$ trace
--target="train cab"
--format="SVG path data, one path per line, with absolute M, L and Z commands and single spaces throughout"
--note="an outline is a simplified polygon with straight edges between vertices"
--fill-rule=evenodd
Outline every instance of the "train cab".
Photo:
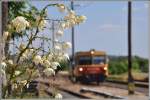
M 103 51 L 95 51 L 93 48 L 93 50 L 81 52 L 77 52 L 75 55 L 74 66 L 72 68 L 72 81 L 74 82 L 81 81 L 88 82 L 92 82 L 94 81 L 98 83 L 103 82 L 108 75 L 108 58 L 105 52 Z

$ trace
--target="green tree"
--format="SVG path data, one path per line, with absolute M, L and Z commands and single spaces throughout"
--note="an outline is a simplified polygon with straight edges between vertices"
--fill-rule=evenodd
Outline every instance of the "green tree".
M 23 14 L 24 11 L 25 13 L 25 8 L 27 7 L 26 4 L 28 4 L 24 1 L 17 1 L 19 2 L 11 1 L 6 1 L 4 2 L 3 0 L 2 4 L 3 8 L 2 6 L 2 13 L 3 11 L 2 16 L 3 14 L 2 19 L 2 34 L 8 27 L 6 25 L 8 22 L 9 24 L 11 20 L 15 18 L 15 17 Z M 13 35 L 12 36 L 8 41 L 8 42 L 5 43 L 4 52 L 5 52 L 5 56 L 8 56 L 9 45 L 9 41 L 12 39 L 14 39 L 16 35 L 15 34 Z

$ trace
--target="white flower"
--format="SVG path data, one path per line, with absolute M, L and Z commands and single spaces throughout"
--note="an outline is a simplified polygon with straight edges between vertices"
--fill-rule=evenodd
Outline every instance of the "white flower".
M 19 71 L 15 71 L 15 75 L 17 76 L 22 72 Z
M 70 25 L 72 26 L 76 24 L 75 20 L 70 20 Z
M 47 68 L 43 71 L 46 76 L 48 76 L 55 75 L 55 71 L 51 68 Z
M 55 70 L 58 68 L 56 67 L 61 65 L 57 62 L 52 62 L 51 67 Z
M 68 15 L 69 19 L 74 19 L 75 17 L 75 13 L 72 9 L 69 13 L 69 17 Z
M 8 60 L 8 63 L 11 65 L 13 65 L 13 61 L 12 60 Z
M 83 16 L 79 16 L 79 18 L 80 22 L 84 22 L 87 18 L 88 17 L 81 15 Z
M 43 63 L 44 66 L 49 67 L 50 67 L 50 62 L 48 60 L 44 60 Z
M 56 33 L 57 36 L 61 36 L 65 33 L 61 30 L 58 30 Z
M 0 64 L 0 68 L 4 70 L 5 70 L 5 69 L 7 66 L 8 65 L 4 62 L 1 62 Z
M 28 53 L 24 52 L 21 57 L 23 58 L 21 59 L 27 59 L 28 57 L 27 58 L 27 54 Z
M 57 6 L 59 11 L 62 12 L 66 11 L 65 10 L 65 8 L 64 4 L 58 4 Z
M 66 28 L 66 26 L 65 22 L 62 22 L 60 25 L 60 26 L 62 29 Z
M 33 60 L 33 62 L 37 65 L 42 62 L 42 59 L 40 55 L 36 55 Z
M 25 86 L 27 84 L 27 80 L 24 80 L 19 82 Z
M 67 49 L 72 47 L 71 43 L 70 42 L 66 42 L 63 44 L 63 48 Z
M 53 54 L 49 54 L 48 56 L 48 60 L 51 61 L 53 57 Z
M 27 26 L 28 27 L 29 26 L 29 22 L 22 16 L 20 16 L 16 17 L 16 18 L 12 20 L 12 24 L 13 26 L 16 30 L 16 32 L 20 33 L 20 32 L 25 30 Z
M 46 20 L 41 20 L 40 25 L 39 23 L 39 28 L 42 29 L 46 26 L 47 22 Z
M 25 44 L 23 44 L 21 43 L 19 47 L 20 50 L 22 50 L 26 48 Z
M 56 99 L 62 99 L 64 97 L 59 93 L 58 92 L 55 96 Z
M 26 53 L 23 53 L 21 57 L 20 58 L 21 63 L 22 62 L 28 58 Z
M 58 57 L 58 61 L 69 60 L 69 56 L 66 52 L 65 54 L 61 55 Z
M 32 54 L 34 50 L 35 49 L 29 49 L 29 52 Z
M 3 33 L 3 36 L 4 40 L 7 40 L 8 36 L 9 36 L 9 32 L 7 31 Z
M 66 52 L 64 55 L 63 53 L 63 56 L 65 60 L 69 60 L 69 56 Z
M 56 50 L 61 50 L 60 46 L 59 45 L 55 45 L 54 48 Z

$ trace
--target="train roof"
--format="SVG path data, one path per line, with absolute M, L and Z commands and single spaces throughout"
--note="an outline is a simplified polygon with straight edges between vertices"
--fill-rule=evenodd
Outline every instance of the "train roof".
M 92 50 L 88 51 L 84 51 L 76 52 L 76 56 L 83 56 L 96 55 L 94 56 L 98 55 L 96 56 L 101 55 L 106 55 L 106 52 L 104 51 L 99 51 Z

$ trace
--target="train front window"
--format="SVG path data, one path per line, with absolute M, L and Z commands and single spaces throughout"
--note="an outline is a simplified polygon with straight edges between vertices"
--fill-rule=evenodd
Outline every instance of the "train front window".
M 93 64 L 99 64 L 104 63 L 104 65 L 106 61 L 105 56 L 100 56 L 96 57 L 93 57 Z
M 91 57 L 80 57 L 78 63 L 78 65 L 91 65 L 92 63 Z

